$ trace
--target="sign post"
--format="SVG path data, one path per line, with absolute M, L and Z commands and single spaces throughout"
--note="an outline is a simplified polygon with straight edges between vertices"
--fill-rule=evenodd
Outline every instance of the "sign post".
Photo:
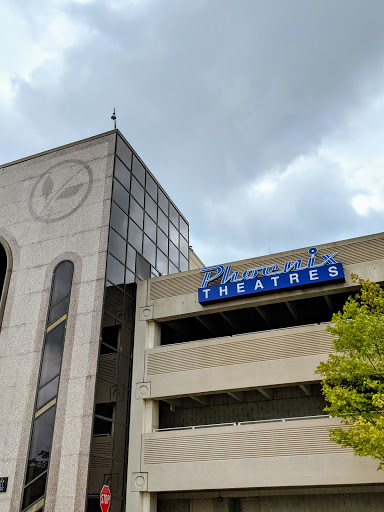
M 111 495 L 109 487 L 106 485 L 104 485 L 100 493 L 100 505 L 102 512 L 108 512 L 110 505 Z

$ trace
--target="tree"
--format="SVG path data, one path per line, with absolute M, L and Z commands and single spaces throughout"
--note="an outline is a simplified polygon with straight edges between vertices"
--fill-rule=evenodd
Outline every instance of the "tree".
M 328 404 L 325 410 L 332 416 L 340 417 L 343 426 L 329 430 L 331 440 L 345 447 L 352 447 L 356 455 L 369 456 L 380 461 L 378 469 L 384 469 L 384 292 L 379 285 L 352 274 L 353 280 L 361 286 L 355 297 L 349 297 L 341 312 L 334 314 L 327 331 L 334 335 L 333 346 L 336 353 L 329 356 L 327 361 L 320 364 L 315 372 L 324 376 L 322 384 L 323 393 Z

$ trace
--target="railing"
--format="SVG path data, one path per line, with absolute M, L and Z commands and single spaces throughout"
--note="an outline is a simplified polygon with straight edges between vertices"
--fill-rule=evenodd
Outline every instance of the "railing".
M 283 418 L 260 420 L 255 420 L 240 422 L 234 422 L 214 424 L 203 425 L 189 426 L 173 427 L 157 429 L 152 430 L 155 432 L 159 432 L 179 430 L 193 430 L 197 429 L 218 427 L 229 426 L 247 425 L 252 424 L 268 423 L 283 422 L 303 420 L 312 419 L 319 419 L 330 418 L 333 416 L 325 415 L 316 415 L 314 416 L 307 416 L 295 417 Z

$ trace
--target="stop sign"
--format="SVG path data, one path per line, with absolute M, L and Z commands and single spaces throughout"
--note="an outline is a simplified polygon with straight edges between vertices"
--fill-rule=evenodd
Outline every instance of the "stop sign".
M 104 485 L 100 493 L 100 505 L 102 512 L 108 512 L 110 505 L 111 495 L 109 487 L 106 485 Z

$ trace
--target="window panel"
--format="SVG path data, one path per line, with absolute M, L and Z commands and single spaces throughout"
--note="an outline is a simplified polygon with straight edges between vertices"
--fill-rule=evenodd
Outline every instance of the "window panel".
M 146 193 L 145 196 L 145 209 L 146 213 L 150 215 L 152 219 L 156 222 L 157 220 L 157 206 L 156 204 L 150 196 Z
M 126 291 L 128 287 L 128 290 L 130 286 L 134 283 L 135 283 L 135 274 L 129 270 L 127 268 L 126 273 L 125 281 L 126 285 L 125 287 Z
M 133 299 L 127 295 L 125 295 L 124 307 L 123 316 L 123 323 L 128 326 L 128 327 L 133 328 L 134 324 L 135 304 L 135 303 L 134 299 Z
M 126 241 L 118 234 L 112 229 L 110 230 L 109 243 L 109 252 L 111 253 L 118 259 L 123 263 L 125 264 L 126 245 Z
M 124 283 L 124 277 L 125 267 L 117 260 L 113 256 L 109 254 L 108 256 L 107 269 L 107 279 L 114 284 L 122 286 Z
M 123 303 L 124 292 L 115 286 L 108 286 L 109 283 L 107 283 L 105 295 L 104 306 L 104 311 L 108 314 L 120 320 L 122 317 Z
M 55 304 L 67 295 L 69 295 L 71 289 L 73 269 L 73 264 L 69 261 L 64 261 L 58 265 L 55 271 L 52 289 L 50 304 L 52 306 Z
M 118 325 L 109 325 L 111 326 L 107 326 L 103 327 L 102 332 L 102 342 L 108 345 L 116 350 L 118 349 L 118 342 L 119 338 L 120 326 Z
M 24 494 L 22 506 L 23 509 L 27 507 L 32 504 L 40 498 L 44 496 L 47 476 L 47 473 L 37 480 L 30 485 L 24 490 Z
M 178 258 L 179 256 L 179 252 L 175 245 L 171 242 L 169 244 L 169 257 L 170 259 L 177 268 L 179 264 Z
M 170 203 L 169 208 L 169 214 L 171 222 L 178 228 L 179 228 L 179 214 L 174 206 Z
M 165 256 L 158 248 L 157 251 L 157 260 L 156 267 L 159 272 L 163 275 L 169 274 L 168 273 L 168 261 L 167 256 Z
M 151 195 L 154 200 L 157 201 L 157 190 L 158 188 L 156 183 L 149 173 L 147 173 L 146 176 L 146 188 L 147 192 Z
M 168 235 L 168 218 L 159 208 L 158 215 L 158 223 L 159 227 L 163 230 L 166 235 Z
M 183 255 L 188 259 L 189 257 L 189 248 L 188 243 L 181 235 L 180 237 L 180 250 Z
M 168 199 L 162 191 L 160 188 L 158 191 L 158 204 L 165 214 L 168 215 L 168 207 L 169 203 Z
M 112 203 L 111 216 L 111 221 L 110 219 L 111 227 L 114 229 L 122 236 L 126 239 L 127 235 L 128 221 L 128 216 L 114 203 Z
M 66 322 L 62 322 L 47 334 L 45 342 L 41 371 L 39 385 L 41 387 L 43 386 L 60 372 L 63 351 L 65 331 L 65 326 Z
M 119 181 L 128 191 L 130 190 L 130 186 L 131 174 L 127 167 L 117 158 L 116 157 L 115 166 L 115 176 Z
M 145 176 L 146 172 L 144 167 L 135 155 L 133 157 L 133 167 L 132 172 L 133 174 L 142 185 L 145 186 Z
M 168 255 L 168 239 L 164 233 L 158 228 L 157 240 L 157 244 L 159 248 L 163 251 L 164 254 Z
M 124 325 L 122 325 L 120 335 L 120 349 L 123 354 L 127 357 L 132 357 L 132 345 L 133 333 L 132 329 Z M 126 297 L 126 300 L 129 299 L 129 297 Z M 135 308 L 135 304 L 134 302 L 134 306 Z
M 136 252 L 134 248 L 128 244 L 127 247 L 127 259 L 126 264 L 132 272 L 135 272 L 136 258 Z
M 36 406 L 36 410 L 40 409 L 44 405 L 57 395 L 58 388 L 59 382 L 59 376 L 57 376 L 38 391 Z
M 68 295 L 49 310 L 48 321 L 48 325 L 50 325 L 60 318 L 66 313 L 68 312 L 70 296 Z
M 180 216 L 180 231 L 184 238 L 188 240 L 188 225 L 186 221 Z
M 136 276 L 137 276 L 139 280 L 145 280 L 150 278 L 150 273 L 151 271 L 149 262 L 145 259 L 139 254 L 137 254 L 136 265 Z
M 96 417 L 94 419 L 94 423 L 93 436 L 112 436 L 113 422 Z
M 121 184 L 116 180 L 114 180 L 113 189 L 113 193 L 112 197 L 115 202 L 121 207 L 124 212 L 128 212 L 129 200 L 129 194 Z
M 132 152 L 125 142 L 118 136 L 117 138 L 116 145 L 116 153 L 119 157 L 130 170 L 131 168 L 131 164 Z
M 180 271 L 188 271 L 189 269 L 189 264 L 187 259 L 181 254 L 180 255 Z
M 171 274 L 176 273 L 178 272 L 178 268 L 171 262 L 169 262 L 169 273 Z
M 149 236 L 152 240 L 152 241 L 156 243 L 156 225 L 154 221 L 146 214 L 145 213 L 144 226 L 144 230 L 145 234 Z
M 116 387 L 112 389 L 111 395 L 113 396 L 110 398 L 115 400 L 115 422 L 121 424 L 127 424 L 127 418 L 129 398 L 129 393 L 128 389 L 121 387 L 116 386 Z
M 143 255 L 146 260 L 150 262 L 153 266 L 155 266 L 156 260 L 156 247 L 154 243 L 145 235 L 144 236 L 143 251 Z
M 144 206 L 144 189 L 141 185 L 137 180 L 136 178 L 132 177 L 131 189 L 131 193 L 132 195 L 143 208 Z
M 142 251 L 142 243 L 143 233 L 137 225 L 130 219 L 129 223 L 128 240 L 131 245 L 138 251 L 141 253 Z
M 179 234 L 178 230 L 174 227 L 172 223 L 170 223 L 169 228 L 169 237 L 172 242 L 178 247 L 179 247 Z
M 55 418 L 56 406 L 53 406 L 40 416 L 34 421 L 33 430 L 31 441 L 29 456 L 27 471 L 26 484 L 48 469 L 50 455 L 52 444 Z
M 143 228 L 144 220 L 144 211 L 138 203 L 132 198 L 131 200 L 130 209 L 130 217 L 138 224 L 140 228 Z

